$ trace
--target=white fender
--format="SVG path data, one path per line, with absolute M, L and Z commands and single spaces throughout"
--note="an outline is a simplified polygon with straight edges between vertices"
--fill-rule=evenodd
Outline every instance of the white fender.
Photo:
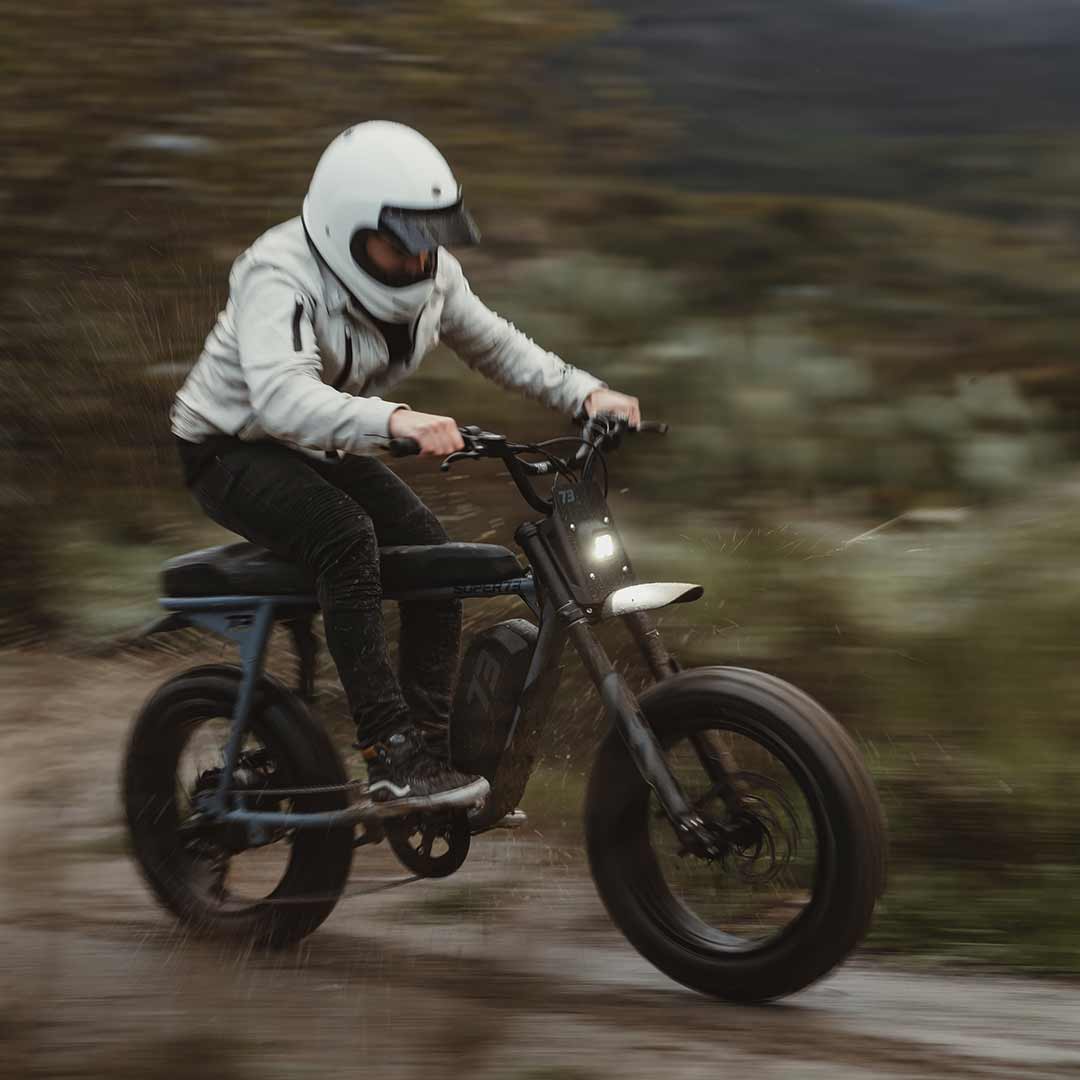
M 702 586 L 689 583 L 663 582 L 637 584 L 618 589 L 605 598 L 602 609 L 602 618 L 608 618 L 642 611 L 658 609 L 676 603 L 694 602 L 703 595 L 704 590 Z

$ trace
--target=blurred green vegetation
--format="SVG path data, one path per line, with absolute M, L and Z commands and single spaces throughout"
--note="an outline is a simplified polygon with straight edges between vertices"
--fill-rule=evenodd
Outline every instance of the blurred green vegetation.
M 263 229 L 296 213 L 317 154 L 336 132 L 364 115 L 412 122 L 441 146 L 463 180 L 486 243 L 463 257 L 477 293 L 542 344 L 642 399 L 646 414 L 673 423 L 668 441 L 632 444 L 613 461 L 613 503 L 643 575 L 705 582 L 706 600 L 663 621 L 685 662 L 761 665 L 811 690 L 854 732 L 875 770 L 891 820 L 893 880 L 873 938 L 877 947 L 1047 971 L 1075 971 L 1080 961 L 1077 757 L 1080 629 L 1077 304 L 1080 276 L 1075 133 L 1063 119 L 1034 131 L 1017 110 L 998 132 L 973 96 L 936 132 L 928 88 L 916 104 L 879 86 L 858 100 L 859 122 L 808 118 L 820 88 L 806 65 L 775 65 L 766 84 L 729 65 L 690 71 L 633 3 L 349 3 L 56 3 L 35 13 L 0 0 L 1 36 L 0 135 L 7 167 L 0 181 L 0 546 L 0 641 L 100 639 L 126 630 L 154 612 L 156 566 L 171 553 L 225 539 L 181 489 L 166 410 L 225 297 L 228 264 Z M 728 5 L 723 39 L 751 64 L 763 49 L 757 19 L 813 57 L 813 37 L 843 26 L 833 57 L 888 38 L 891 57 L 926 42 L 894 9 L 877 25 L 851 0 L 829 0 L 810 22 L 798 5 Z M 503 394 L 439 351 L 407 387 L 407 401 L 525 437 L 557 433 L 565 422 Z M 438 478 L 410 463 L 404 469 L 457 537 L 509 542 L 521 512 L 490 468 Z M 573 747 L 585 704 L 559 717 L 556 745 Z M 831 101 L 855 101 L 836 61 Z M 888 130 L 899 100 L 923 112 Z

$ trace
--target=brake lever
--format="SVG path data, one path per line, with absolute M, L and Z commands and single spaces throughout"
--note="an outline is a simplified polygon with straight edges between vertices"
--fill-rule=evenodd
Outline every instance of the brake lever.
M 450 470 L 450 466 L 454 461 L 470 459 L 474 460 L 485 456 L 474 450 L 467 451 L 456 451 L 447 456 L 440 465 L 440 471 L 447 472 Z
M 582 428 L 581 435 L 584 445 L 579 447 L 574 457 L 575 463 L 580 463 L 586 460 L 593 451 L 600 452 L 610 446 L 617 446 L 618 437 L 616 434 L 620 420 L 613 414 L 604 412 L 588 418 Z M 611 441 L 614 434 L 615 441 Z
M 573 458 L 575 465 L 585 461 L 593 451 L 600 452 L 617 449 L 624 435 L 633 435 L 641 433 L 667 434 L 670 426 L 664 422 L 640 420 L 637 426 L 631 426 L 624 418 L 611 413 L 599 413 L 587 419 L 582 429 L 582 439 L 585 444 L 579 447 Z

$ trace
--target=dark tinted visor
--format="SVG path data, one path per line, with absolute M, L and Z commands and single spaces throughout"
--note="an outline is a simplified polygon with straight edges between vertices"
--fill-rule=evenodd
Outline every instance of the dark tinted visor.
M 460 199 L 450 207 L 432 210 L 422 210 L 388 207 L 382 209 L 379 219 L 379 228 L 393 235 L 404 250 L 413 255 L 442 246 L 450 247 L 478 244 L 481 233 Z
M 413 259 L 417 257 L 405 251 L 399 244 L 395 236 L 389 233 L 376 234 L 373 230 L 358 230 L 351 239 L 350 251 L 357 264 L 376 280 L 391 287 L 405 287 L 435 276 L 438 262 L 437 250 L 427 251 L 427 265 L 425 269 L 412 273 L 403 270 L 395 271 L 388 270 L 379 265 L 370 258 L 367 251 L 367 236 L 380 235 L 388 243 L 404 258 Z

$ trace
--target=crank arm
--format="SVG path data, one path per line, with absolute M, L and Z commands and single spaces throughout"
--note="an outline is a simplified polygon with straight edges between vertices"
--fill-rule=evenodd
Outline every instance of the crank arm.
M 381 819 L 376 818 L 365 818 L 359 823 L 362 827 L 360 834 L 354 838 L 353 844 L 354 848 L 382 843 L 385 838 L 385 833 Z

